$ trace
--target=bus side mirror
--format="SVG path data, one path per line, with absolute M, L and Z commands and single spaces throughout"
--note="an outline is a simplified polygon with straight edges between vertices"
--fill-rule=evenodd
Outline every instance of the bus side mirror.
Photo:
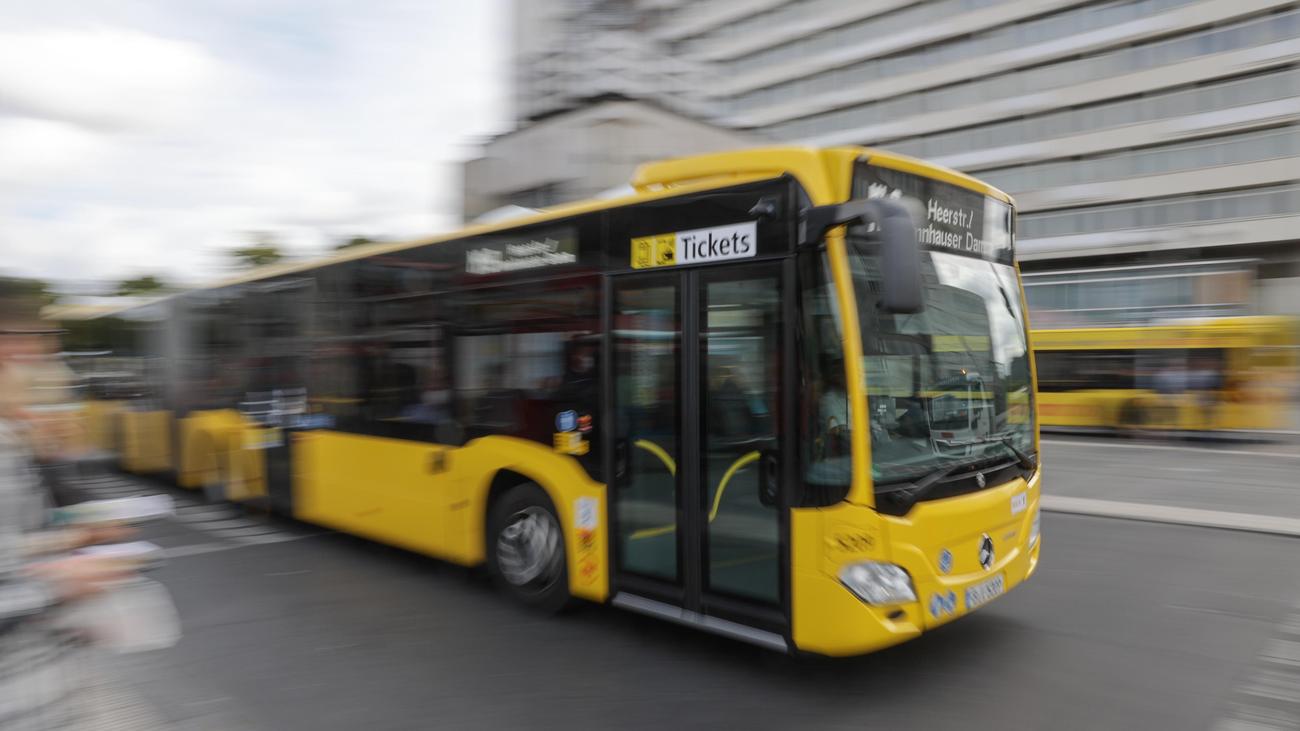
M 803 211 L 801 219 L 800 246 L 809 246 L 819 243 L 829 228 L 840 225 L 875 225 L 875 235 L 879 238 L 881 250 L 882 280 L 879 307 L 887 313 L 914 313 L 922 310 L 921 258 L 916 236 L 916 223 L 924 219 L 924 213 L 914 200 L 877 198 L 873 199 L 855 199 L 842 204 L 815 207 Z
M 889 204 L 877 222 L 881 248 L 882 279 L 879 306 L 884 312 L 908 314 L 919 312 L 923 308 L 920 251 L 916 236 L 915 203 L 889 200 Z

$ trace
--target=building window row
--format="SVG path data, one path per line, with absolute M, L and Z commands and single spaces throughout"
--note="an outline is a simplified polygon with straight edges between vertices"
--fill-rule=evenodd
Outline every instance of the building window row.
M 1250 189 L 1242 191 L 1207 193 L 1174 197 L 1133 203 L 1093 206 L 1052 212 L 1025 214 L 1018 218 L 1018 236 L 1022 239 L 1034 239 L 1111 231 L 1201 224 L 1221 221 L 1300 214 L 1300 185 L 1291 184 Z
M 1192 3 L 1198 0 L 1139 0 L 1135 2 L 1119 1 L 1075 8 L 1049 16 L 991 29 L 960 40 L 947 40 L 893 55 L 875 58 L 741 94 L 728 101 L 724 106 L 730 114 L 742 113 L 814 94 L 833 91 L 850 85 L 866 83 L 881 78 L 913 73 L 940 66 L 1067 37 L 1137 19 Z M 870 36 L 860 36 L 851 43 L 861 43 L 873 40 Z M 827 47 L 823 51 L 839 49 Z
M 1290 98 L 1300 95 L 1300 71 L 1288 70 L 1209 85 L 1159 93 L 1086 107 L 1067 109 L 935 135 L 896 140 L 888 144 L 890 150 L 923 158 L 932 158 L 1057 138 L 1126 125 L 1144 123 Z
M 1088 159 L 1058 161 L 982 171 L 978 173 L 979 178 L 1008 192 L 1029 191 L 1062 186 L 1091 183 L 1262 161 L 1283 157 L 1300 156 L 1300 127 L 1286 127 L 1205 139 L 1113 153 Z
M 1300 11 L 1291 11 L 1169 40 L 1134 46 L 1104 54 L 985 78 L 975 81 L 903 95 L 766 127 L 766 132 L 777 138 L 800 138 L 902 119 L 912 116 L 970 106 L 997 99 L 1056 89 L 1188 60 L 1199 57 L 1300 37 Z
M 855 22 L 814 33 L 780 45 L 770 47 L 719 63 L 723 74 L 740 75 L 767 68 L 773 65 L 807 57 L 831 49 L 840 48 L 893 34 L 912 30 L 964 13 L 998 4 L 1006 0 L 939 0 L 918 3 L 886 13 L 871 16 Z M 703 50 L 707 43 L 687 49 L 688 53 Z

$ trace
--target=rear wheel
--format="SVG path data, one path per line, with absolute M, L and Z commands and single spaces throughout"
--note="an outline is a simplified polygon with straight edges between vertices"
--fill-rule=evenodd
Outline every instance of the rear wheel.
M 487 542 L 489 568 L 497 584 L 521 602 L 548 611 L 558 611 L 569 601 L 568 582 L 563 533 L 554 508 L 544 490 L 535 484 L 525 483 L 512 488 L 493 503 L 489 510 Z

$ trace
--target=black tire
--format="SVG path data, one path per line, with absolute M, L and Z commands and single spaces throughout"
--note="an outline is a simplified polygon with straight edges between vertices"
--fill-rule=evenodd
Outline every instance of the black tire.
M 556 612 L 566 607 L 571 599 L 568 589 L 567 561 L 562 527 L 554 507 L 544 490 L 534 483 L 523 483 L 510 489 L 495 500 L 488 510 L 486 541 L 487 565 L 495 583 L 506 593 L 525 605 L 547 612 Z

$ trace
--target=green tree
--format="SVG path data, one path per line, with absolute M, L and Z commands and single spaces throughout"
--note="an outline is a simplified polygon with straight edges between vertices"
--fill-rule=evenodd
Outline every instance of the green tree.
M 153 275 L 146 275 L 124 280 L 118 283 L 114 291 L 115 296 L 135 296 L 155 294 L 160 294 L 168 289 L 167 285 L 159 278 Z
M 35 301 L 39 307 L 54 304 L 59 300 L 58 294 L 52 291 L 49 284 L 43 280 L 16 277 L 0 276 L 0 300 L 9 300 L 13 301 L 24 300 Z
M 232 250 L 231 255 L 240 267 L 254 268 L 273 264 L 282 260 L 284 255 L 278 243 L 272 234 L 264 232 L 255 232 L 250 235 L 251 244 L 247 246 Z

